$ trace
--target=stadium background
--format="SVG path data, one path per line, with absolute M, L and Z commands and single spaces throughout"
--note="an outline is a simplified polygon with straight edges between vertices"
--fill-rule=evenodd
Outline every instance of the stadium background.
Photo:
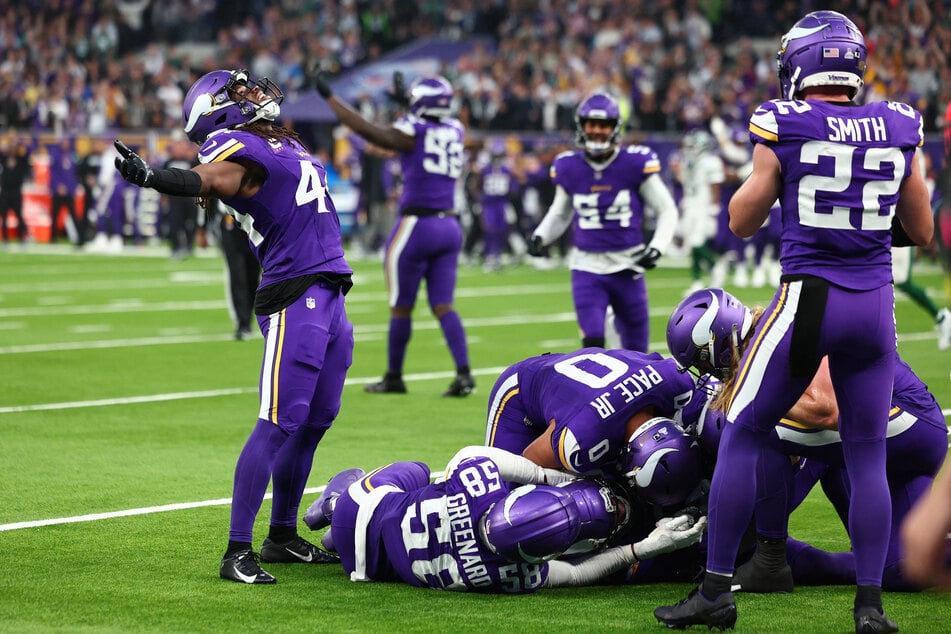
M 5 567 L 0 583 L 0 632 L 559 632 L 662 632 L 650 610 L 686 593 L 686 584 L 555 589 L 529 597 L 484 597 L 428 592 L 398 584 L 353 584 L 338 567 L 278 566 L 279 585 L 262 589 L 223 582 L 216 576 L 226 531 L 234 461 L 256 412 L 260 340 L 236 343 L 231 336 L 217 253 L 176 261 L 132 248 L 114 258 L 37 245 L 0 252 L 0 472 L 0 549 Z M 161 156 L 172 130 L 180 126 L 179 100 L 193 79 L 211 67 L 249 66 L 281 80 L 289 93 L 286 111 L 305 118 L 321 104 L 305 84 L 314 64 L 327 64 L 336 90 L 373 85 L 377 96 L 389 83 L 393 68 L 443 69 L 457 86 L 473 139 L 501 133 L 537 153 L 571 140 L 573 107 L 593 86 L 612 85 L 632 117 L 630 137 L 674 147 L 683 131 L 712 110 L 742 121 L 730 108 L 774 94 L 773 58 L 780 33 L 814 2 L 733 2 L 470 1 L 380 3 L 390 26 L 379 31 L 380 11 L 362 3 L 287 0 L 283 9 L 267 2 L 38 0 L 0 0 L 0 135 L 20 138 L 37 149 L 61 133 L 75 138 L 80 155 L 97 139 L 124 138 Z M 320 447 L 303 504 L 309 504 L 334 472 L 357 465 L 368 469 L 399 459 L 424 460 L 438 470 L 459 447 L 481 441 L 488 386 L 501 367 L 541 350 L 570 349 L 578 344 L 565 268 L 542 272 L 523 265 L 494 276 L 463 266 L 456 301 L 466 320 L 480 392 L 449 403 L 438 395 L 452 375 L 436 321 L 420 310 L 407 368 L 410 394 L 404 399 L 364 395 L 363 385 L 377 381 L 385 353 L 387 306 L 378 262 L 356 260 L 357 283 L 347 301 L 359 337 L 339 419 Z M 930 150 L 938 151 L 948 88 L 949 25 L 946 2 L 879 2 L 826 4 L 856 16 L 876 45 L 875 93 L 908 100 L 925 112 Z M 741 596 L 741 632 L 850 632 L 853 587 L 799 587 L 793 596 Z M 947 353 L 936 352 L 932 319 L 901 297 L 896 306 L 900 350 L 946 408 L 951 401 Z M 947 632 L 951 607 L 945 595 L 887 593 L 886 606 L 905 632 Z M 793 515 L 791 531 L 830 551 L 850 547 L 838 518 L 818 491 Z M 651 350 L 662 351 L 665 320 L 690 280 L 683 268 L 660 266 L 651 275 Z M 299 119 L 294 125 L 323 152 L 338 151 L 331 122 Z M 471 52 L 453 62 L 413 55 L 446 40 L 449 48 Z M 942 269 L 924 261 L 915 279 L 929 289 L 941 288 Z M 747 303 L 767 303 L 770 289 L 743 289 Z M 386 100 L 369 97 L 360 104 L 388 117 Z M 926 98 L 902 96 L 913 73 Z M 267 512 L 259 514 L 257 539 L 266 531 Z
M 713 0 L 626 2 L 595 0 L 410 2 L 405 0 L 268 1 L 153 0 L 77 0 L 27 1 L 2 0 L 0 14 L 0 129 L 9 140 L 29 146 L 35 171 L 25 190 L 25 215 L 34 240 L 46 241 L 50 219 L 45 147 L 63 136 L 73 138 L 80 158 L 91 150 L 92 139 L 122 137 L 156 163 L 165 157 L 169 136 L 180 127 L 182 97 L 197 76 L 216 68 L 248 67 L 253 75 L 274 78 L 286 92 L 282 123 L 291 125 L 339 176 L 335 188 L 348 231 L 358 202 L 352 193 L 359 157 L 310 83 L 315 73 L 325 72 L 336 92 L 382 123 L 394 114 L 385 94 L 397 69 L 409 79 L 438 71 L 451 79 L 457 91 L 460 116 L 476 149 L 487 136 L 504 134 L 517 161 L 526 162 L 572 144 L 574 107 L 591 90 L 606 89 L 619 98 L 628 123 L 626 140 L 648 143 L 666 160 L 684 131 L 705 126 L 714 115 L 742 130 L 754 105 L 777 95 L 774 60 L 780 35 L 804 12 L 819 7 L 813 1 Z M 820 7 L 848 13 L 866 33 L 871 66 L 861 100 L 891 99 L 910 103 L 922 111 L 933 173 L 941 169 L 945 107 L 951 100 L 951 21 L 945 1 L 837 0 Z M 160 210 L 149 210 L 140 234 L 161 239 Z

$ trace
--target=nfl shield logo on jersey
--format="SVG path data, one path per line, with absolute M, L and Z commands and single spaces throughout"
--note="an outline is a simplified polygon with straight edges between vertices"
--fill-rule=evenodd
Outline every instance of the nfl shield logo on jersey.
M 316 302 L 315 298 L 311 297 L 307 297 L 305 301 L 305 304 L 308 309 L 314 309 L 316 306 Z

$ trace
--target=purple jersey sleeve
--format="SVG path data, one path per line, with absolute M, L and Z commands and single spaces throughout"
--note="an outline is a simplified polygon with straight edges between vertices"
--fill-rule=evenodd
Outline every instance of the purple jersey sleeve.
M 408 496 L 399 516 L 384 524 L 384 537 L 388 558 L 402 580 L 413 585 L 447 590 L 504 593 L 529 593 L 539 589 L 547 578 L 548 564 L 535 565 L 513 563 L 494 554 L 482 543 L 478 531 L 478 522 L 491 506 L 509 494 L 510 485 L 502 480 L 497 467 L 491 459 L 479 457 L 462 460 L 448 480 L 422 488 Z
M 568 193 L 575 214 L 573 221 L 575 247 L 583 251 L 602 252 L 623 250 L 644 243 L 642 227 L 644 212 L 644 204 L 639 195 L 639 187 L 651 175 L 660 172 L 661 166 L 657 155 L 650 147 L 634 145 L 621 148 L 616 156 L 602 164 L 589 163 L 582 150 L 563 153 L 556 158 L 550 171 L 552 181 Z
M 199 162 L 204 163 L 243 160 L 251 161 L 261 166 L 266 174 L 264 183 L 256 194 L 249 198 L 233 197 L 222 201 L 234 210 L 233 216 L 248 235 L 252 248 L 263 269 L 261 287 L 282 281 L 315 273 L 352 273 L 344 257 L 339 220 L 327 187 L 325 168 L 296 141 L 267 139 L 239 130 L 223 130 L 210 135 L 199 151 Z
M 649 354 L 625 350 L 606 350 L 598 348 L 586 348 L 572 353 L 540 357 L 544 365 L 535 367 L 534 374 L 529 367 L 520 367 L 520 382 L 523 390 L 522 399 L 541 421 L 554 422 L 552 448 L 562 468 L 576 473 L 591 474 L 611 471 L 627 442 L 627 422 L 633 414 L 645 408 L 652 408 L 653 415 L 671 417 L 690 400 L 694 387 L 692 377 L 679 369 L 674 359 L 665 359 L 656 353 Z
M 456 181 L 461 177 L 464 161 L 464 128 L 458 120 L 450 118 L 439 120 L 424 119 L 411 115 L 406 115 L 395 122 L 394 127 L 415 138 L 414 150 L 399 153 L 401 169 L 403 176 L 403 189 L 399 204 L 400 210 L 414 207 L 437 210 L 453 210 Z
M 909 175 L 915 149 L 923 142 L 921 115 L 908 105 L 895 102 L 878 102 L 862 106 L 814 101 L 792 101 L 774 100 L 762 104 L 750 118 L 750 140 L 769 146 L 779 159 L 783 180 L 780 202 L 782 213 L 781 261 L 784 275 L 807 274 L 816 275 L 845 288 L 868 291 L 891 282 L 891 223 L 902 182 Z
M 929 390 L 927 385 L 917 376 L 905 361 L 898 357 L 896 363 L 893 389 L 892 406 L 897 407 L 926 419 L 937 410 L 937 418 L 942 426 L 945 425 L 943 415 L 933 395 Z

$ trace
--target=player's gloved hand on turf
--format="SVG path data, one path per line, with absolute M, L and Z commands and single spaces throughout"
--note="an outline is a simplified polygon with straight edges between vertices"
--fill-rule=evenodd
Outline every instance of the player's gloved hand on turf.
M 648 246 L 643 246 L 636 250 L 633 255 L 635 267 L 643 271 L 655 268 L 658 260 L 661 256 L 661 252 L 656 248 Z
M 386 92 L 387 97 L 397 104 L 403 107 L 407 107 L 409 104 L 409 97 L 406 90 L 404 74 L 400 71 L 393 72 L 392 89 Z
M 656 523 L 656 527 L 647 537 L 631 546 L 633 553 L 639 560 L 648 559 L 658 555 L 675 551 L 697 543 L 700 541 L 707 522 L 706 516 L 695 520 L 689 515 L 681 515 L 673 518 L 663 518 Z
M 541 237 L 536 235 L 537 236 L 532 236 L 527 246 L 528 254 L 533 257 L 544 257 L 544 248 Z
M 312 82 L 316 91 L 325 99 L 330 98 L 333 94 L 332 90 L 327 82 L 327 78 L 323 72 L 319 71 L 312 76 Z
M 151 184 L 153 177 L 153 170 L 146 161 L 139 156 L 120 140 L 116 139 L 113 144 L 121 156 L 115 159 L 115 166 L 125 180 L 141 187 L 147 187 Z

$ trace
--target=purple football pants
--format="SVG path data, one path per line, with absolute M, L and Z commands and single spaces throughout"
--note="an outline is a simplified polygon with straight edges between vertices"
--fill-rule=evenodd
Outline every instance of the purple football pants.
M 446 214 L 430 216 L 402 216 L 387 240 L 384 267 L 390 306 L 411 307 L 415 305 L 421 282 L 425 279 L 430 307 L 453 303 L 456 282 L 458 257 L 462 246 L 462 230 L 457 217 Z
M 383 544 L 383 531 L 388 530 L 402 531 L 399 522 L 391 522 L 386 510 L 404 500 L 406 496 L 392 496 L 387 500 L 387 490 L 394 492 L 410 492 L 426 486 L 430 483 L 430 471 L 428 466 L 421 462 L 397 462 L 375 470 L 350 486 L 337 500 L 331 522 L 333 542 L 345 571 L 356 581 L 369 579 L 381 581 L 397 579 L 397 575 L 388 562 Z M 365 512 L 361 517 L 361 507 Z M 356 570 L 358 578 L 353 578 Z
M 315 285 L 289 306 L 273 314 L 256 317 L 266 342 L 260 377 L 260 407 L 256 424 L 240 455 L 236 466 L 231 517 L 230 541 L 250 542 L 255 517 L 260 509 L 269 482 L 273 479 L 271 526 L 296 526 L 300 501 L 312 466 L 315 448 L 339 411 L 345 378 L 352 361 L 353 328 L 346 315 L 343 293 L 338 289 Z
M 615 322 L 623 348 L 648 353 L 649 337 L 649 323 L 647 286 L 643 274 L 635 278 L 633 271 L 628 270 L 610 274 L 598 274 L 577 270 L 571 270 L 572 293 L 578 323 L 583 337 L 605 338 L 605 317 L 608 304 L 614 308 Z
M 885 469 L 885 435 L 894 376 L 896 340 L 893 287 L 889 285 L 867 291 L 854 291 L 830 285 L 813 277 L 783 282 L 757 326 L 737 371 L 737 381 L 718 452 L 717 464 L 730 466 L 714 470 L 709 502 L 709 544 L 707 570 L 724 575 L 732 574 L 741 539 L 751 518 L 756 497 L 758 462 L 775 458 L 778 451 L 766 438 L 774 425 L 798 399 L 810 381 L 822 356 L 829 355 L 830 372 L 840 409 L 840 432 L 851 489 L 849 528 L 856 560 L 856 580 L 859 585 L 880 586 L 891 529 L 891 503 Z

